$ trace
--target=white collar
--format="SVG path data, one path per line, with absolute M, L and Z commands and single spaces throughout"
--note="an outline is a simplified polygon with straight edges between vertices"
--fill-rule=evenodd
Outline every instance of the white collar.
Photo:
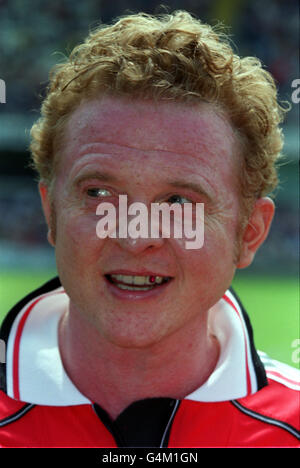
M 62 364 L 58 346 L 58 324 L 61 316 L 68 304 L 69 299 L 61 286 L 50 293 L 43 294 L 30 301 L 26 306 L 22 308 L 16 317 L 11 328 L 7 344 L 6 367 L 7 391 L 8 396 L 25 402 L 42 405 L 61 406 L 88 404 L 93 403 L 79 392 L 68 376 Z M 206 402 L 230 400 L 240 398 L 257 391 L 257 382 L 254 365 L 252 360 L 250 342 L 248 332 L 240 306 L 232 293 L 228 290 L 224 296 L 210 311 L 210 328 L 219 341 L 221 350 L 219 359 L 215 369 L 206 382 L 198 389 L 186 397 L 186 399 Z

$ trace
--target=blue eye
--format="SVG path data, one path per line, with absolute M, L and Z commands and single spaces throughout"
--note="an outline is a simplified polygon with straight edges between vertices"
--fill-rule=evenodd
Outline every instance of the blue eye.
M 172 204 L 176 203 L 181 204 L 187 203 L 191 203 L 191 200 L 188 199 L 180 195 L 176 194 L 174 195 L 173 195 L 168 198 L 168 202 Z
M 110 196 L 111 194 L 108 190 L 99 188 L 90 188 L 86 190 L 88 195 L 89 196 L 93 198 L 104 197 Z

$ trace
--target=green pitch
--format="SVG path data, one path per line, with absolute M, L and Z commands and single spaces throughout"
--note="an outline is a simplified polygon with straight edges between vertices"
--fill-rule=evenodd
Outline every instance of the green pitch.
M 266 352 L 272 357 L 299 368 L 300 349 L 299 330 L 299 282 L 297 278 L 281 278 L 249 277 L 241 275 L 234 282 L 235 289 L 248 310 L 254 330 L 254 337 L 257 348 Z M 56 272 L 41 272 L 43 273 L 33 272 L 22 273 L 18 272 L 0 273 L 0 323 L 7 311 L 22 297 L 54 276 Z

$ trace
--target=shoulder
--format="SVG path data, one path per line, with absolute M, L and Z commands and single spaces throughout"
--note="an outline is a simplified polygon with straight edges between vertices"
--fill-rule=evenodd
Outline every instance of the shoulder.
M 20 342 L 20 336 L 27 318 L 33 309 L 38 305 L 43 304 L 42 300 L 61 288 L 61 284 L 58 277 L 52 279 L 27 295 L 16 304 L 6 315 L 0 325 L 0 342 L 2 345 L 4 352 L 4 359 L 0 359 L 0 389 L 7 393 L 7 379 L 8 355 L 9 341 L 12 336 L 18 340 L 12 339 L 18 346 Z
M 26 415 L 29 414 L 35 405 L 28 403 L 15 400 L 9 397 L 2 391 L 0 391 L 0 448 L 17 446 L 16 440 L 20 441 L 19 446 L 25 446 L 24 441 L 27 437 L 20 437 L 20 428 L 22 433 L 26 435 L 31 433 L 31 427 L 27 423 L 27 419 Z
M 265 368 L 268 381 L 267 385 L 254 394 L 238 400 L 234 400 L 232 403 L 241 414 L 257 423 L 262 423 L 266 432 L 267 430 L 291 436 L 296 440 L 300 440 L 300 374 L 299 370 L 288 365 L 272 359 L 264 353 L 259 353 L 262 361 Z
M 6 343 L 13 323 L 15 319 L 22 309 L 31 306 L 40 298 L 49 293 L 62 286 L 61 285 L 59 277 L 55 277 L 44 284 L 38 288 L 28 294 L 14 305 L 8 312 L 0 325 L 0 338 Z
M 1 428 L 19 419 L 29 411 L 34 405 L 26 402 L 18 401 L 7 396 L 4 392 L 0 390 L 0 428 Z

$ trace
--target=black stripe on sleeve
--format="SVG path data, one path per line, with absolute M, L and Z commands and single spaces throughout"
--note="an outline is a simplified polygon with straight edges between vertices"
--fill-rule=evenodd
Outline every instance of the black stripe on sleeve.
M 299 440 L 300 440 L 300 433 L 297 429 L 285 422 L 263 415 L 245 407 L 235 400 L 231 401 L 231 402 L 238 410 L 247 415 L 262 422 L 276 426 L 288 432 Z
M 23 416 L 35 406 L 34 404 L 28 404 L 30 403 L 26 404 L 21 408 L 21 409 L 9 416 L 1 420 L 0 421 L 0 428 L 5 426 L 9 424 L 14 422 L 19 419 Z

